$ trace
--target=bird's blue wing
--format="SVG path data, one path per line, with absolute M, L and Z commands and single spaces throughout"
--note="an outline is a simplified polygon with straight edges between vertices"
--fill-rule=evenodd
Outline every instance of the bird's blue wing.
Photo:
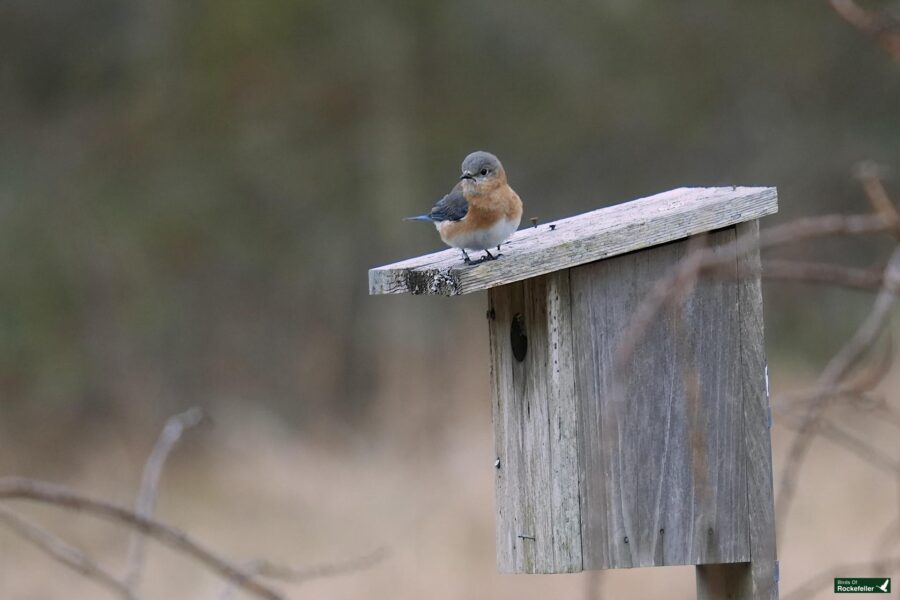
M 457 221 L 463 219 L 466 215 L 468 211 L 468 203 L 461 189 L 457 187 L 435 204 L 429 215 L 432 221 Z

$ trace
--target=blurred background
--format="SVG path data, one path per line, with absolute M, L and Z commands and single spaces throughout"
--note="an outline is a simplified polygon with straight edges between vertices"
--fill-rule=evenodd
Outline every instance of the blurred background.
M 433 228 L 400 219 L 426 210 L 455 183 L 463 156 L 479 148 L 497 153 L 525 204 L 525 215 L 546 221 L 684 185 L 776 185 L 782 210 L 762 227 L 803 215 L 869 210 L 852 168 L 864 159 L 900 166 L 900 73 L 890 57 L 820 2 L 536 2 L 434 2 L 86 0 L 6 0 L 0 4 L 0 472 L 53 480 L 122 503 L 131 504 L 144 461 L 167 416 L 198 404 L 211 418 L 176 449 L 163 480 L 158 515 L 235 558 L 269 557 L 300 565 L 341 560 L 387 545 L 391 556 L 370 570 L 287 589 L 296 598 L 693 598 L 693 570 L 674 568 L 563 576 L 498 576 L 494 570 L 493 485 L 485 297 L 368 297 L 366 269 L 441 248 Z M 820 441 L 803 471 L 791 534 L 780 542 L 783 592 L 830 564 L 866 561 L 897 505 L 897 492 L 876 470 Z M 868 311 L 869 294 L 771 282 L 765 286 L 768 353 L 775 392 L 805 387 Z M 105 593 L 0 529 L 0 599 L 93 598 Z M 149 598 L 214 598 L 221 584 L 195 565 L 153 546 L 145 586 Z M 123 530 L 47 508 L 28 511 L 114 567 L 122 562 Z M 802 245 L 780 255 L 870 266 L 885 261 L 889 238 Z M 858 425 L 897 453 L 896 432 Z M 776 469 L 790 432 L 775 426 Z M 894 367 L 884 388 L 900 384 Z

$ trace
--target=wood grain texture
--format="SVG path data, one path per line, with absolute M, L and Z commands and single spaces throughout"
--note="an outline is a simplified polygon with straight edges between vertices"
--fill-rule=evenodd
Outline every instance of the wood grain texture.
M 581 533 L 577 478 L 576 431 L 572 363 L 571 305 L 567 270 L 493 289 L 489 296 L 490 333 L 493 387 L 493 415 L 496 454 L 497 542 L 497 563 L 499 571 L 509 573 L 562 573 L 582 570 Z M 527 340 L 527 350 L 521 362 L 514 354 L 511 339 L 512 322 L 517 319 L 523 325 Z
M 741 311 L 741 378 L 743 389 L 745 441 L 748 469 L 747 475 L 750 518 L 751 570 L 752 588 L 746 598 L 753 600 L 778 600 L 778 568 L 777 563 L 771 439 L 771 415 L 769 401 L 764 334 L 763 303 L 760 278 L 746 278 L 741 281 L 740 291 Z M 741 257 L 738 271 L 756 273 L 761 269 L 759 251 Z M 736 226 L 738 237 L 747 236 L 759 240 L 759 221 L 752 221 Z
M 738 284 L 734 281 L 700 280 L 681 307 L 668 307 L 650 327 L 622 372 L 614 373 L 614 354 L 636 307 L 659 278 L 668 273 L 687 252 L 687 239 L 571 269 L 570 273 L 578 423 L 583 564 L 585 569 L 740 562 L 750 561 L 742 396 L 740 372 L 742 334 Z M 709 234 L 708 244 L 715 246 L 735 240 L 734 226 Z
M 752 563 L 737 565 L 710 565 L 697 569 L 698 600 L 778 600 L 778 571 L 776 563 L 775 525 L 771 446 L 769 401 L 767 388 L 762 295 L 759 277 L 748 277 L 739 282 L 741 338 L 741 376 L 744 420 L 744 441 L 747 458 L 747 486 L 749 517 L 749 537 Z M 758 251 L 738 258 L 738 270 L 743 273 L 759 273 L 760 257 Z M 736 226 L 737 236 L 759 239 L 758 220 Z
M 503 285 L 660 244 L 756 219 L 777 212 L 777 194 L 774 187 L 728 187 L 724 188 L 681 188 L 645 198 L 600 209 L 568 218 L 518 231 L 503 248 L 503 256 L 497 260 L 469 266 L 463 264 L 459 250 L 450 249 L 369 270 L 369 294 L 409 293 L 453 296 Z

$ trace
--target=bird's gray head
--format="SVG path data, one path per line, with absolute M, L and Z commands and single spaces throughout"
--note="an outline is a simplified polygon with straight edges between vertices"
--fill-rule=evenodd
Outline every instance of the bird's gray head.
M 505 181 L 505 172 L 502 165 L 497 157 L 489 152 L 481 151 L 477 151 L 468 155 L 463 161 L 461 166 L 462 174 L 460 178 L 465 183 L 469 183 L 477 185 L 497 181 Z

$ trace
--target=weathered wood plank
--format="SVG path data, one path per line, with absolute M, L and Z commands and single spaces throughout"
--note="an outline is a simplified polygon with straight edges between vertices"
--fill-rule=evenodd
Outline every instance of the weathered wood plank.
M 503 248 L 503 256 L 498 260 L 470 266 L 462 264 L 459 251 L 451 249 L 371 269 L 369 273 L 369 290 L 371 294 L 411 293 L 452 296 L 503 285 L 617 255 L 657 245 L 759 218 L 777 212 L 777 196 L 775 188 L 759 187 L 728 187 L 724 188 L 682 188 L 578 215 L 534 228 L 528 227 L 517 232 Z
M 577 410 L 575 397 L 572 311 L 569 269 L 542 277 L 546 280 L 548 343 L 547 348 L 549 373 L 548 394 L 550 406 L 551 502 L 554 533 L 554 572 L 570 572 L 581 571 L 583 567 L 580 514 L 577 425 Z
M 578 494 L 574 396 L 572 366 L 571 323 L 568 272 L 561 272 L 493 289 L 489 293 L 490 332 L 493 386 L 493 416 L 497 457 L 496 480 L 497 515 L 497 561 L 500 572 L 521 573 L 555 573 L 581 571 L 582 565 Z M 513 333 L 514 321 L 526 337 L 527 343 Z
M 741 342 L 738 283 L 726 280 L 701 280 L 681 307 L 670 307 L 657 317 L 622 371 L 614 372 L 614 355 L 635 309 L 657 280 L 668 273 L 686 253 L 688 242 L 684 240 L 571 269 L 576 395 L 579 418 L 582 546 L 584 569 L 741 562 L 750 560 L 741 385 L 739 377 Z M 715 246 L 735 240 L 734 226 L 709 235 L 708 243 Z
M 760 277 L 750 277 L 739 281 L 741 341 L 741 376 L 744 420 L 744 439 L 747 461 L 747 487 L 749 518 L 749 537 L 752 562 L 738 565 L 708 565 L 697 569 L 698 600 L 778 600 L 778 574 L 776 555 L 769 402 L 767 384 L 762 295 Z M 759 273 L 760 258 L 758 250 L 738 258 L 738 270 L 742 273 Z M 759 231 L 758 220 L 737 225 L 737 236 L 758 239 Z
M 778 569 L 776 561 L 776 542 L 771 442 L 767 363 L 764 340 L 763 302 L 760 278 L 742 279 L 740 290 L 741 312 L 741 357 L 746 451 L 748 468 L 748 487 L 751 553 L 753 558 L 751 566 L 752 593 L 747 597 L 752 600 L 778 600 Z M 760 254 L 756 252 L 742 256 L 739 268 L 740 273 L 760 273 Z M 759 221 L 751 221 L 737 226 L 738 237 L 749 236 L 759 240 Z

